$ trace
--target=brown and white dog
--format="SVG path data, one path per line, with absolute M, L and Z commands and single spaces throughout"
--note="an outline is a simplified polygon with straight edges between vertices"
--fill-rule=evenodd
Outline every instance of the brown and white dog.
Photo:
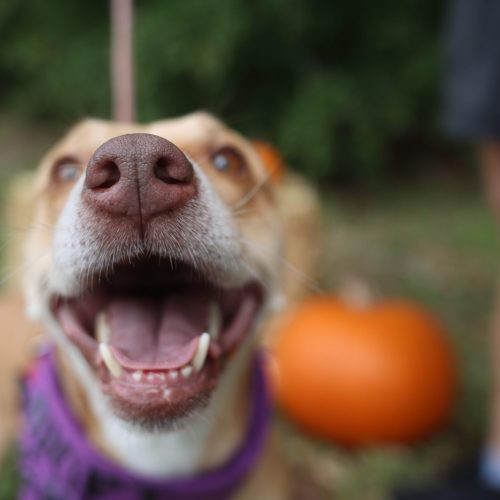
M 183 477 L 220 466 L 238 449 L 248 424 L 249 374 L 258 332 L 267 314 L 283 297 L 283 222 L 268 171 L 251 143 L 204 112 L 143 125 L 87 120 L 74 127 L 44 158 L 37 173 L 33 222 L 26 246 L 25 285 L 28 313 L 57 344 L 57 370 L 67 401 L 93 445 L 104 454 L 133 472 L 156 478 Z M 271 438 L 258 464 L 236 498 L 291 498 L 285 466 Z

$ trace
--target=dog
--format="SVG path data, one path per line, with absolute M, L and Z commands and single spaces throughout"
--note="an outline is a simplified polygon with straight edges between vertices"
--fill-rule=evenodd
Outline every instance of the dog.
M 196 113 L 179 118 L 138 125 L 88 119 L 76 125 L 43 159 L 36 175 L 31 227 L 26 241 L 24 287 L 28 314 L 36 324 L 41 325 L 55 347 L 40 358 L 52 361 L 25 382 L 25 425 L 31 433 L 21 446 L 21 461 L 32 470 L 23 476 L 28 499 L 36 491 L 58 498 L 99 497 L 96 489 L 104 488 L 104 495 L 117 491 L 120 472 L 97 487 L 95 474 L 77 491 L 67 484 L 36 477 L 34 457 L 50 445 L 38 442 L 36 436 L 49 434 L 50 408 L 41 413 L 36 379 L 44 369 L 53 370 L 64 407 L 70 409 L 84 442 L 107 466 L 126 473 L 125 488 L 129 488 L 134 477 L 143 489 L 129 498 L 162 497 L 154 488 L 173 488 L 171 498 L 291 499 L 292 485 L 276 439 L 267 430 L 266 415 L 257 415 L 267 403 L 262 378 L 262 362 L 256 355 L 258 336 L 266 320 L 287 294 L 300 296 L 294 277 L 286 283 L 287 268 L 283 255 L 289 247 L 283 233 L 294 234 L 284 221 L 281 191 L 270 181 L 270 173 L 252 143 L 207 113 Z M 305 188 L 306 213 L 316 213 L 315 197 Z M 203 477 L 222 488 L 203 490 Z M 69 444 L 62 442 L 57 451 L 65 456 Z M 298 196 L 301 184 L 291 181 Z M 56 442 L 60 433 L 56 424 L 53 434 Z M 300 256 L 293 263 L 300 267 Z M 35 387 L 30 399 L 30 385 Z

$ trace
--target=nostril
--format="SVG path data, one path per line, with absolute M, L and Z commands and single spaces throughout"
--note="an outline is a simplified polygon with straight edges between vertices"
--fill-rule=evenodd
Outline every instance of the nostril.
M 119 180 L 121 175 L 120 170 L 116 163 L 112 159 L 99 165 L 97 169 L 95 169 L 93 173 L 92 180 L 89 187 L 93 189 L 107 189 L 111 187 L 116 184 Z
M 155 177 L 168 184 L 183 184 L 191 182 L 193 173 L 191 165 L 187 160 L 179 162 L 175 161 L 175 159 L 171 159 L 168 157 L 161 157 L 157 159 L 154 165 L 153 170 Z
M 155 163 L 153 168 L 154 174 L 157 178 L 167 183 L 175 183 L 179 181 L 172 178 L 169 173 L 169 161 L 163 157 L 158 159 Z
M 118 182 L 121 176 L 120 171 L 117 165 L 112 161 L 108 161 L 102 166 L 103 182 L 97 187 L 106 189 L 109 188 Z

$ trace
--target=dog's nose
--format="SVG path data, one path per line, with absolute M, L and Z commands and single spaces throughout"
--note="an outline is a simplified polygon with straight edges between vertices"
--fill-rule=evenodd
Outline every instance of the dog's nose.
M 154 215 L 177 210 L 196 195 L 196 188 L 193 167 L 183 152 L 168 140 L 151 134 L 138 133 L 119 136 L 106 142 L 96 150 L 87 167 L 83 196 L 93 206 L 105 212 L 116 215 L 138 215 L 143 222 Z

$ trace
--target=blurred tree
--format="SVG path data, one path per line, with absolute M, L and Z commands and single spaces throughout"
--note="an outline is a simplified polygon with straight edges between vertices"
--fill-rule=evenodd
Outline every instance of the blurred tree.
M 433 0 L 386 0 L 358 2 L 321 0 L 136 0 L 136 48 L 139 116 L 143 120 L 157 119 L 203 108 L 215 113 L 243 132 L 273 140 L 289 160 L 305 172 L 320 178 L 327 178 L 339 173 L 363 180 L 381 177 L 386 165 L 391 145 L 408 137 L 431 137 L 436 131 L 435 117 L 439 30 L 441 3 Z M 70 2 L 63 0 L 3 0 L 0 4 L 0 107 L 35 119 L 69 121 L 84 115 L 108 116 L 110 107 L 108 64 L 108 12 L 106 3 L 101 0 Z

